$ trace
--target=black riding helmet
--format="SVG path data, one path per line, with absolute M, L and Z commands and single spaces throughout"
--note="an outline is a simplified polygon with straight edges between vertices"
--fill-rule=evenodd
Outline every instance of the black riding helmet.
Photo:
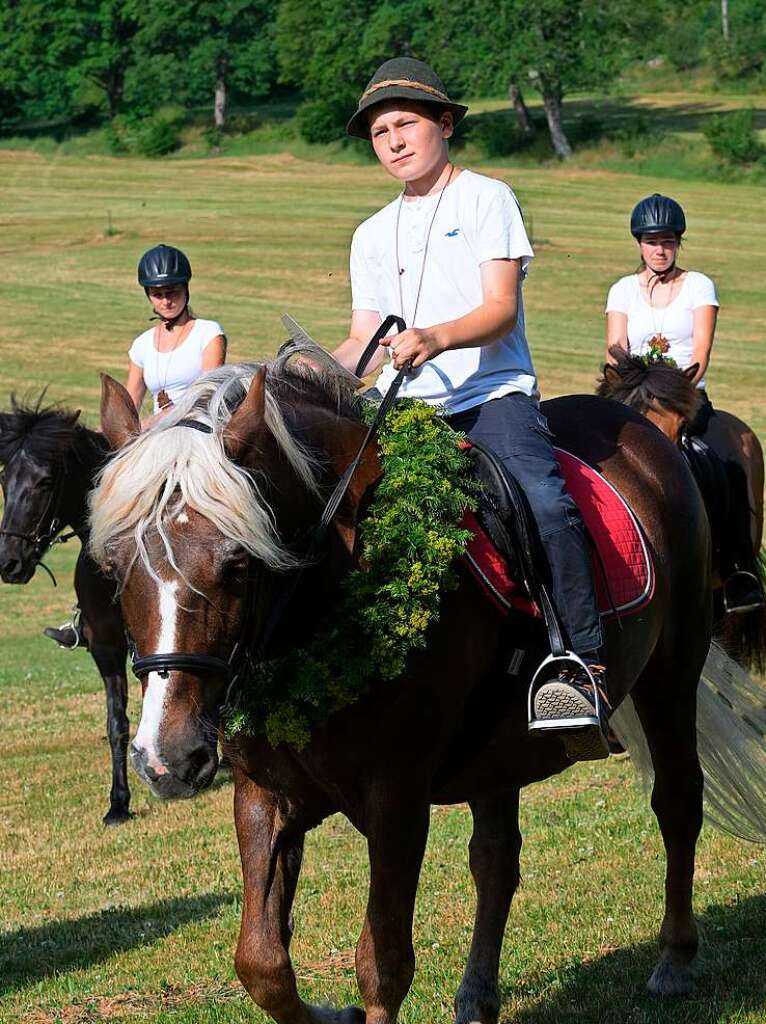
M 632 211 L 630 223 L 631 234 L 637 239 L 643 234 L 659 234 L 665 232 L 670 232 L 678 236 L 682 235 L 686 229 L 686 222 L 684 212 L 680 204 L 671 198 L 658 193 L 654 193 L 638 202 Z
M 181 284 L 187 284 L 192 276 L 191 264 L 185 254 L 179 249 L 164 244 L 160 244 L 145 252 L 138 263 L 138 282 L 143 288 L 158 287 L 168 287 Z

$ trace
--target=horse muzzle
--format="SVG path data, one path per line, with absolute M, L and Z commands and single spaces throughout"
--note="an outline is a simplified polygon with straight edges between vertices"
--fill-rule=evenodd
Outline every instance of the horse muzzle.
M 130 746 L 131 761 L 136 772 L 156 797 L 163 800 L 182 799 L 190 799 L 209 786 L 215 776 L 218 766 L 218 758 L 216 745 L 201 744 L 179 758 L 169 761 L 164 759 L 160 762 L 150 757 L 146 749 L 137 745 L 135 741 Z
M 0 556 L 0 576 L 3 582 L 11 584 L 25 584 L 29 582 L 33 576 L 37 567 L 37 562 L 32 559 L 25 559 L 20 556 L 18 557 L 8 556 Z

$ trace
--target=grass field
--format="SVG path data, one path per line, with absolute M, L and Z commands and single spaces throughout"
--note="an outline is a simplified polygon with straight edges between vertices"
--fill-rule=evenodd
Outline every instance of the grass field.
M 132 777 L 134 821 L 115 831 L 101 828 L 109 779 L 101 685 L 87 655 L 60 653 L 38 635 L 42 626 L 66 616 L 74 554 L 69 545 L 49 558 L 62 583 L 56 592 L 41 574 L 25 588 L 0 587 L 0 712 L 4 732 L 0 764 L 0 1022 L 91 1024 L 114 1020 L 171 1024 L 263 1021 L 236 983 L 232 963 L 240 900 L 239 869 L 231 817 L 231 786 L 224 782 L 192 803 L 160 805 Z M 284 336 L 277 316 L 288 310 L 327 347 L 342 338 L 348 315 L 347 247 L 354 224 L 394 194 L 390 183 L 373 167 L 308 163 L 287 155 L 160 162 L 59 158 L 3 150 L 0 154 L 0 394 L 34 392 L 49 383 L 51 397 L 79 407 L 95 425 L 100 369 L 123 375 L 129 341 L 146 326 L 147 306 L 133 276 L 139 253 L 161 239 L 184 246 L 194 263 L 193 303 L 199 314 L 221 319 L 230 337 L 232 359 L 254 359 L 271 353 Z M 645 996 L 661 909 L 664 858 L 654 821 L 624 759 L 575 768 L 562 778 L 530 789 L 523 799 L 523 886 L 514 905 L 503 957 L 504 1024 L 689 1024 L 766 1022 L 766 865 L 763 850 L 704 829 L 698 860 L 696 907 L 704 933 L 704 970 L 696 997 L 666 1006 Z M 633 268 L 636 254 L 625 225 L 633 202 L 654 189 L 677 195 L 687 209 L 690 230 L 682 261 L 713 276 L 719 287 L 722 311 L 709 387 L 713 400 L 766 431 L 766 312 L 763 289 L 765 200 L 761 188 L 654 180 L 584 168 L 503 168 L 497 171 L 518 191 L 539 256 L 525 289 L 528 328 L 545 395 L 590 390 L 603 349 L 603 302 L 610 281 Z M 354 829 L 335 817 L 310 837 L 296 908 L 295 962 L 308 997 L 346 1002 L 354 1000 L 353 951 L 366 891 L 365 848 Z M 465 852 L 470 826 L 465 808 L 436 810 L 416 915 L 418 974 L 401 1016 L 404 1024 L 447 1021 L 468 946 L 473 905 Z M 138 718 L 139 687 L 132 687 L 132 718 Z

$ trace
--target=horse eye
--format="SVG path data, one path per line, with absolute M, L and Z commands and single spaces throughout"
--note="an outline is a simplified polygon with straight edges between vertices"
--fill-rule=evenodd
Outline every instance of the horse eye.
M 227 582 L 237 582 L 241 581 L 246 577 L 247 573 L 249 559 L 245 552 L 241 552 L 234 556 L 225 560 L 222 565 L 221 572 L 222 578 Z

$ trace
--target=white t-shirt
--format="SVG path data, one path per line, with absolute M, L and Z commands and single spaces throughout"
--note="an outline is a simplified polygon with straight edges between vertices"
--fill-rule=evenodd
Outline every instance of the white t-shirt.
M 350 263 L 353 310 L 375 310 L 383 318 L 392 313 L 403 315 L 407 326 L 428 327 L 463 317 L 483 303 L 480 264 L 495 259 L 521 258 L 523 277 L 533 253 L 515 195 L 505 183 L 464 169 L 444 191 L 430 234 L 416 318 L 412 321 L 429 227 L 439 200 L 439 193 L 402 202 L 399 223 L 399 258 L 404 309 L 400 308 L 399 277 L 396 261 L 396 227 L 400 196 L 361 224 L 353 235 Z M 526 339 L 520 280 L 517 323 L 513 331 L 491 344 L 443 352 L 419 367 L 404 382 L 399 393 L 403 397 L 415 397 L 442 408 L 446 414 L 455 414 L 516 390 L 537 398 L 537 381 Z M 389 359 L 378 379 L 376 387 L 385 393 L 397 373 Z
M 638 274 L 625 276 L 616 282 L 609 290 L 605 312 L 619 312 L 626 315 L 629 347 L 631 354 L 642 355 L 648 351 L 650 339 L 659 333 L 668 340 L 670 347 L 667 353 L 682 369 L 688 367 L 692 363 L 693 341 L 693 311 L 702 306 L 719 306 L 715 285 L 710 278 L 699 272 L 687 271 L 676 296 L 666 308 L 651 307 L 641 290 Z M 697 387 L 705 386 L 702 379 Z
M 159 352 L 154 345 L 154 327 L 148 329 L 134 340 L 129 350 L 129 358 L 136 365 L 142 367 L 145 386 L 153 394 L 155 412 L 159 410 L 157 394 L 164 389 L 173 403 L 180 398 L 188 386 L 201 375 L 203 351 L 213 338 L 225 334 L 219 322 L 197 318 L 180 347 L 168 352 Z

